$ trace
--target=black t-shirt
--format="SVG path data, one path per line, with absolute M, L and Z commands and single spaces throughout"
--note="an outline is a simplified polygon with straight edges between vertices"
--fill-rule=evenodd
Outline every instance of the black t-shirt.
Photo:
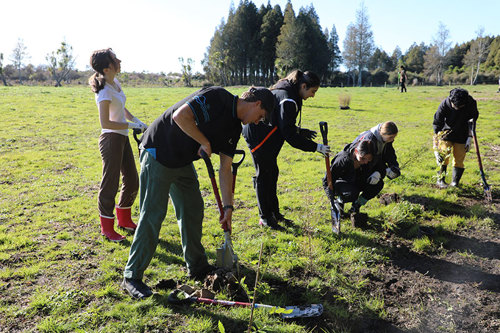
M 238 96 L 233 95 L 221 87 L 206 87 L 192 94 L 169 108 L 149 126 L 142 138 L 142 146 L 153 154 L 156 160 L 166 167 L 173 168 L 185 166 L 200 158 L 197 154 L 200 144 L 182 131 L 172 118 L 173 113 L 184 104 L 188 104 L 193 112 L 196 124 L 201 132 L 206 136 L 210 143 L 213 153 L 223 153 L 228 156 L 233 157 L 242 129 L 241 122 L 237 117 L 236 111 Z

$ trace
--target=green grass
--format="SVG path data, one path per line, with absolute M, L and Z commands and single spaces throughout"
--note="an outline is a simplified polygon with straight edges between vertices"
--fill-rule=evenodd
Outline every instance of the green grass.
M 378 241 L 388 233 L 410 241 L 415 252 L 434 252 L 446 241 L 446 235 L 469 227 L 496 228 L 491 209 L 481 203 L 482 189 L 474 149 L 467 155 L 462 188 L 438 191 L 434 186 L 436 167 L 432 151 L 432 117 L 442 99 L 446 97 L 451 87 L 411 87 L 406 95 L 393 88 L 321 88 L 314 99 L 304 101 L 302 127 L 317 130 L 319 121 L 328 121 L 330 146 L 337 152 L 361 132 L 387 120 L 395 121 L 401 131 L 394 144 L 402 170 L 402 176 L 394 181 L 387 181 L 383 193 L 398 193 L 402 201 L 384 207 L 374 198 L 363 209 L 370 217 L 368 230 L 353 229 L 348 221 L 343 221 L 343 233 L 339 237 L 332 235 L 329 222 L 329 206 L 321 186 L 321 179 L 324 173 L 324 160 L 322 155 L 302 152 L 285 145 L 279 157 L 280 176 L 278 193 L 282 212 L 296 224 L 286 232 L 275 232 L 261 229 L 258 225 L 258 212 L 251 178 L 255 171 L 243 138 L 238 144 L 248 155 L 238 171 L 235 200 L 233 244 L 245 270 L 247 288 L 253 290 L 260 244 L 265 244 L 257 302 L 280 306 L 322 302 L 326 310 L 320 321 L 283 321 L 263 311 L 256 310 L 254 323 L 263 332 L 307 332 L 316 329 L 331 332 L 349 331 L 360 318 L 386 318 L 384 298 L 367 290 L 366 272 L 376 272 L 377 265 L 389 259 L 392 249 L 379 245 Z M 166 300 L 170 290 L 159 290 L 154 297 L 142 302 L 132 301 L 118 288 L 132 238 L 120 245 L 104 241 L 100 235 L 97 208 L 97 195 L 101 174 L 101 161 L 97 143 L 100 130 L 94 96 L 87 87 L 0 87 L 0 112 L 4 126 L 0 132 L 0 326 L 45 332 L 139 331 L 218 332 L 221 327 L 230 332 L 247 330 L 250 309 L 201 306 L 179 307 L 169 305 Z M 500 101 L 495 86 L 475 86 L 468 89 L 478 101 L 480 116 L 477 127 L 484 167 L 490 184 L 495 189 L 500 183 L 498 157 L 500 124 L 498 120 Z M 187 280 L 174 211 L 170 204 L 162 229 L 157 253 L 145 274 L 145 282 L 153 286 L 163 279 Z M 168 107 L 195 90 L 186 88 L 125 88 L 128 109 L 146 123 L 150 123 Z M 214 261 L 223 237 L 209 180 L 203 162 L 197 160 L 196 165 L 206 206 L 203 241 L 209 260 Z M 338 95 L 344 91 L 352 95 L 351 110 L 338 110 Z M 435 238 L 418 237 L 419 225 L 434 226 L 438 232 Z M 239 95 L 246 89 L 232 86 L 230 91 Z M 138 215 L 138 199 L 131 210 L 136 220 Z M 214 168 L 218 168 L 218 159 L 213 157 Z M 137 148 L 131 136 L 134 152 L 137 157 Z

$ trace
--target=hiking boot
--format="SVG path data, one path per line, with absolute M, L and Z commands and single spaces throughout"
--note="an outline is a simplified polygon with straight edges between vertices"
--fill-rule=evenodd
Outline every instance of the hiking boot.
M 293 225 L 293 221 L 289 219 L 288 220 L 285 216 L 278 212 L 279 213 L 273 213 L 274 220 L 275 219 L 277 222 L 281 222 L 288 226 Z
M 135 279 L 125 278 L 124 279 L 121 284 L 120 287 L 128 293 L 132 298 L 139 299 L 143 299 L 151 296 L 153 293 L 149 287 L 139 279 Z
M 277 221 L 273 218 L 260 218 L 259 222 L 259 226 L 260 225 L 264 227 L 268 227 L 274 230 L 276 230 L 280 231 L 285 230 L 282 226 L 279 225 Z
M 208 264 L 201 269 L 195 272 L 191 272 L 191 270 L 188 274 L 188 278 L 193 279 L 199 281 L 203 281 L 207 275 L 208 275 L 214 272 L 214 271 L 218 268 L 212 265 Z

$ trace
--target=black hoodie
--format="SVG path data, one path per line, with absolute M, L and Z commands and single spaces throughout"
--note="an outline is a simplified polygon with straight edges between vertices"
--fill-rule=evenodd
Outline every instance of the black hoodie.
M 479 114 L 476 101 L 470 96 L 468 96 L 468 100 L 464 107 L 458 110 L 456 110 L 452 107 L 450 97 L 448 97 L 440 103 L 437 111 L 434 116 L 433 125 L 434 133 L 436 134 L 441 131 L 449 131 L 442 139 L 448 141 L 464 144 L 469 136 L 469 130 L 468 123 L 469 119 L 474 119 L 474 123 L 477 119 Z
M 259 150 L 278 154 L 285 140 L 293 147 L 305 151 L 316 151 L 317 145 L 315 142 L 300 135 L 299 129 L 296 125 L 296 121 L 302 107 L 302 99 L 299 95 L 295 86 L 293 86 L 286 80 L 277 83 L 272 92 L 276 99 L 275 108 L 272 115 L 270 124 L 260 123 L 258 125 L 252 124 L 243 126 L 243 135 L 250 149 L 254 148 L 261 143 L 270 132 L 276 127 L 277 128 L 262 145 Z

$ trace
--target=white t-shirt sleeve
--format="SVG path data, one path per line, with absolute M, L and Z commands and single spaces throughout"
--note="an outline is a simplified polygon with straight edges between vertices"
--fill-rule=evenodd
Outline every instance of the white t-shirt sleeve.
M 112 98 L 111 91 L 105 87 L 101 90 L 99 92 L 96 97 L 96 103 L 98 104 L 103 101 L 107 100 L 108 101 L 112 101 Z

